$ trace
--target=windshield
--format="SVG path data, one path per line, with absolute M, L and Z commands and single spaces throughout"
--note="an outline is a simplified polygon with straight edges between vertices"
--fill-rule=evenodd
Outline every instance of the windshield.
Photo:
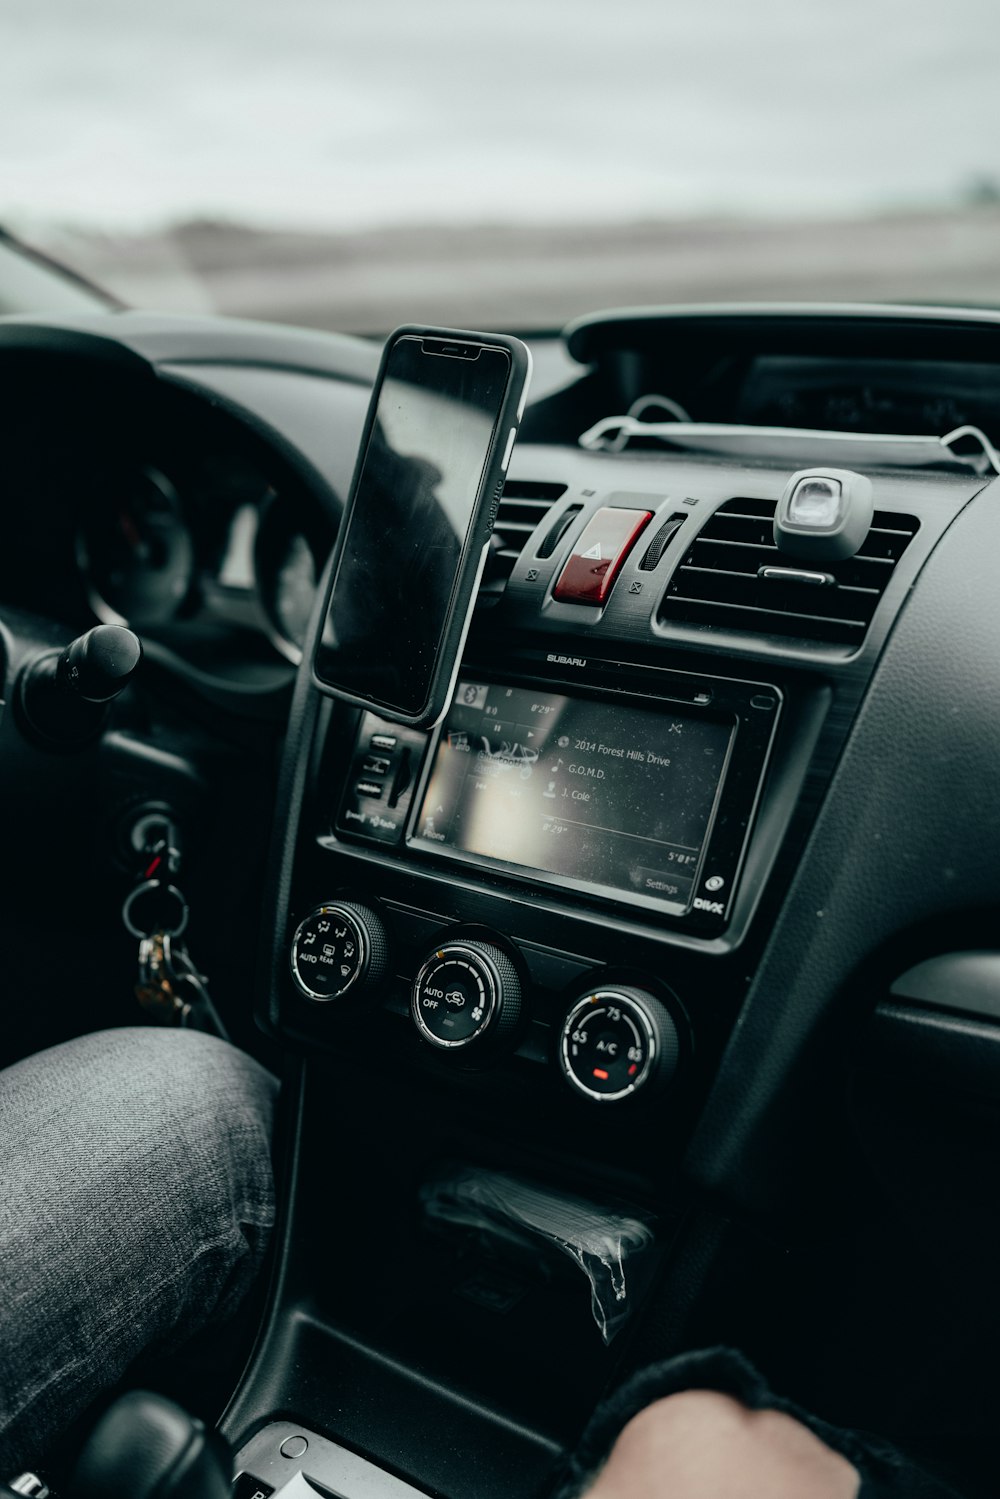
M 7 0 L 0 23 L 0 97 L 4 98 L 0 224 L 133 305 L 175 311 L 215 311 L 324 328 L 379 333 L 402 321 L 544 330 L 602 306 L 730 299 L 1000 301 L 1000 94 L 995 77 L 1000 15 L 994 0 L 838 0 L 821 6 L 808 0 L 698 0 L 572 0 L 335 0 L 173 0 L 166 6 L 136 6 L 133 0 Z

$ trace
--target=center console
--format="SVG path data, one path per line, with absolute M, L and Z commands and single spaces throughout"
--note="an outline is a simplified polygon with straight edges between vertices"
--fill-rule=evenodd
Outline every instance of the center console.
M 432 1493 L 538 1493 L 643 1324 L 632 1309 L 667 1258 L 690 1201 L 679 1163 L 746 987 L 747 964 L 801 811 L 831 698 L 820 680 L 674 651 L 667 662 L 637 650 L 558 649 L 498 630 L 494 615 L 480 615 L 444 721 L 426 734 L 300 689 L 296 780 L 284 784 L 282 881 L 273 888 L 278 927 L 267 977 L 267 1019 L 302 1059 L 279 1296 L 254 1370 L 226 1424 L 251 1477 L 274 1485 L 290 1469 L 270 1435 L 276 1417 L 315 1446 L 315 1431 Z M 556 1243 L 570 1219 L 648 1224 L 645 1254 L 623 1260 L 623 1330 L 607 1345 L 595 1323 L 587 1277 Z M 472 1183 L 532 1192 L 542 1231 L 485 1216 L 463 1229 L 432 1215 L 433 1202 Z M 483 1460 L 471 1490 L 462 1464 L 474 1450 Z M 446 1445 L 427 1440 L 428 1424 L 450 1433 Z
M 787 670 L 729 669 L 681 651 L 658 661 L 642 651 L 561 649 L 504 631 L 480 614 L 443 722 L 426 734 L 327 699 L 302 680 L 292 723 L 300 751 L 282 786 L 274 887 L 275 935 L 262 985 L 265 1019 L 301 1057 L 279 1296 L 254 1369 L 227 1421 L 227 1435 L 248 1453 L 247 1474 L 273 1486 L 287 1468 L 273 1442 L 267 1472 L 251 1446 L 262 1412 L 359 1451 L 428 1492 L 468 1492 L 458 1454 L 481 1453 L 477 1495 L 539 1491 L 629 1344 L 636 1302 L 668 1254 L 687 1202 L 679 1162 L 746 985 L 745 958 L 828 711 L 822 683 L 791 684 Z M 623 1262 L 623 1332 L 607 1345 L 593 1316 L 587 1278 L 558 1245 L 567 1212 L 572 1222 L 639 1222 L 647 1249 Z M 531 1194 L 541 1228 L 490 1220 L 463 1229 L 432 1215 L 433 1200 L 469 1179 Z M 449 1444 L 428 1443 L 421 1422 L 447 1423 Z
M 426 1493 L 539 1494 L 610 1377 L 664 1342 L 652 1332 L 671 1307 L 622 1316 L 620 1335 L 605 1341 L 574 1233 L 597 1224 L 634 1224 L 642 1269 L 624 1261 L 620 1295 L 628 1314 L 674 1255 L 694 1198 L 683 1161 L 775 918 L 895 613 L 937 538 L 976 484 L 943 479 L 920 490 L 901 477 L 882 477 L 870 553 L 879 591 L 864 582 L 861 563 L 836 564 L 849 621 L 823 616 L 818 638 L 799 606 L 801 582 L 764 552 L 788 470 L 676 459 L 668 466 L 533 447 L 529 456 L 541 490 L 559 495 L 521 537 L 506 589 L 483 596 L 444 720 L 426 733 L 325 697 L 306 666 L 300 671 L 279 792 L 259 1013 L 297 1059 L 280 1277 L 258 1357 L 225 1424 L 237 1446 L 280 1419 L 358 1452 Z M 588 554 L 588 526 L 616 507 L 647 517 L 638 547 L 616 557 L 613 586 L 600 604 L 558 596 L 566 566 Z M 767 608 L 783 616 L 785 635 L 772 630 L 741 580 L 738 610 L 716 629 L 704 598 L 667 612 L 673 580 L 687 568 L 699 587 L 720 547 L 726 581 L 741 567 L 782 572 Z
M 504 651 L 502 664 L 482 646 L 463 668 L 445 720 L 430 734 L 400 727 L 367 712 L 329 707 L 314 789 L 311 837 L 304 840 L 294 877 L 286 956 L 275 1016 L 285 1033 L 331 1051 L 377 1048 L 384 1061 L 458 1077 L 472 1068 L 487 1091 L 512 1071 L 576 1129 L 579 1106 L 649 1104 L 691 1082 L 696 1051 L 690 1005 L 698 959 L 710 954 L 721 967 L 748 927 L 774 853 L 774 824 L 788 814 L 787 777 L 801 771 L 784 747 L 780 777 L 767 778 L 786 707 L 777 683 L 522 648 Z M 728 999 L 722 982 L 706 1033 L 719 1032 Z M 803 728 L 801 702 L 789 717 Z

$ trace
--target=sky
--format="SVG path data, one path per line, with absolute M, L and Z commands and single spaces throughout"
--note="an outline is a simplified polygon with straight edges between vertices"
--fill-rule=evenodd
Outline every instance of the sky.
M 950 203 L 978 178 L 1000 179 L 1000 7 L 995 0 L 647 0 L 188 0 L 0 0 L 0 222 L 19 227 L 49 222 L 117 231 L 152 229 L 192 217 L 331 229 L 418 222 L 567 221 L 588 223 L 709 213 L 823 214 Z

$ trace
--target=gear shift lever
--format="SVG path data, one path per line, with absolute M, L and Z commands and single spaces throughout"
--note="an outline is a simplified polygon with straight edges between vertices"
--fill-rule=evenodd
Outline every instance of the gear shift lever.
M 124 1395 L 108 1410 L 88 1440 L 79 1459 L 70 1492 L 70 1499 L 162 1499 L 230 1499 L 231 1456 L 223 1439 L 171 1401 L 152 1393 L 137 1391 Z

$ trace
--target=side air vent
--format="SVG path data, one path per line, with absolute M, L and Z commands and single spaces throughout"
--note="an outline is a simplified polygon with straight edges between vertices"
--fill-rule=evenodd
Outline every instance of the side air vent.
M 558 499 L 565 493 L 567 486 L 559 483 L 508 480 L 504 487 L 494 527 L 491 550 L 482 592 L 495 593 L 502 592 L 527 539 Z
M 738 498 L 726 502 L 711 516 L 674 573 L 660 611 L 660 620 L 760 634 L 775 634 L 857 647 L 861 642 L 895 566 L 920 525 L 914 516 L 876 510 L 871 530 L 858 554 L 845 561 L 811 567 L 785 559 L 774 544 L 772 530 L 776 501 Z

